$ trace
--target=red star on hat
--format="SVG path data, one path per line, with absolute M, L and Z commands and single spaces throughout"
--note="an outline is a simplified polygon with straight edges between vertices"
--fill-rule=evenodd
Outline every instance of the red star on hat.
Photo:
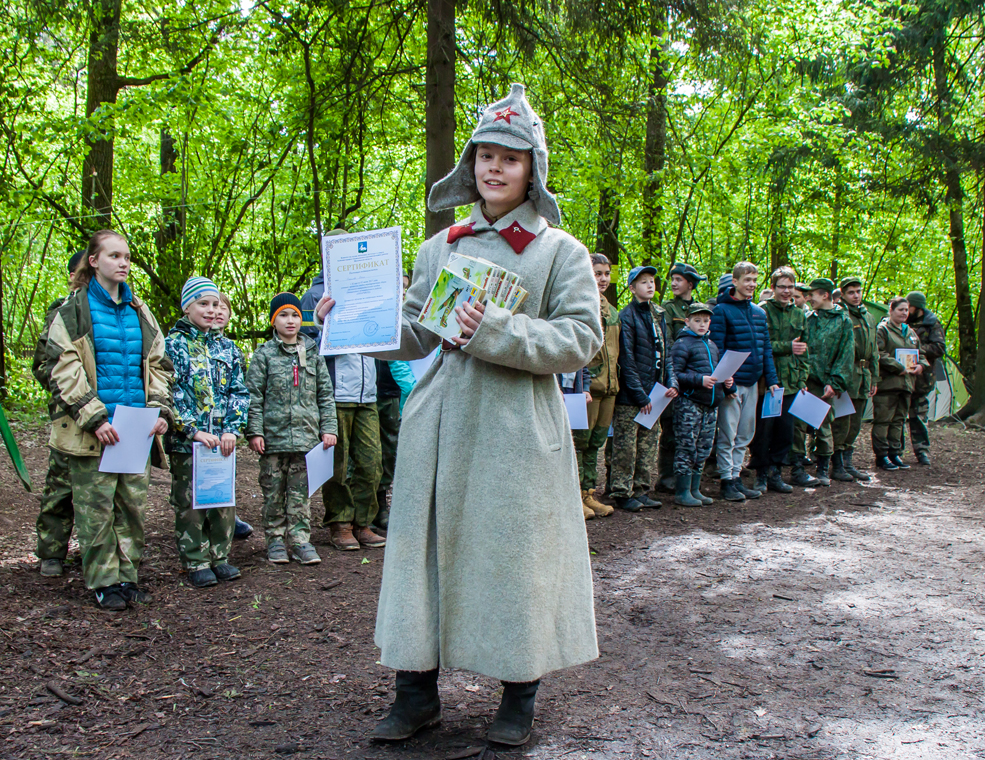
M 496 112 L 496 117 L 494 120 L 494 122 L 501 120 L 505 120 L 507 124 L 511 124 L 511 117 L 520 115 L 513 111 L 511 107 L 508 106 L 505 110 Z

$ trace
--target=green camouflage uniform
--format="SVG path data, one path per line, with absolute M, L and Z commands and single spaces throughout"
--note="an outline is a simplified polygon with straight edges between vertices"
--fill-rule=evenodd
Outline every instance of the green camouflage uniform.
M 325 526 L 333 522 L 352 523 L 359 527 L 370 527 L 379 511 L 377 492 L 382 474 L 382 452 L 379 429 L 379 417 L 376 403 L 360 403 L 336 402 L 339 433 L 335 452 L 333 477 L 323 486 L 322 493 L 326 511 L 324 521 Z M 353 461 L 352 477 L 347 476 L 350 457 Z
M 935 374 L 934 369 L 937 361 L 942 359 L 946 352 L 946 339 L 944 329 L 934 314 L 925 308 L 923 316 L 907 323 L 917 333 L 926 356 L 930 370 L 915 378 L 909 411 L 909 426 L 914 453 L 929 452 L 930 448 L 929 421 L 929 396 L 935 385 Z
M 322 435 L 338 435 L 332 379 L 314 341 L 302 335 L 297 344 L 286 344 L 276 336 L 260 346 L 254 354 L 245 380 L 250 399 L 246 436 L 251 439 L 257 436 L 264 437 L 264 453 L 260 458 L 259 480 L 264 499 L 263 524 L 267 544 L 285 540 L 295 546 L 310 542 L 310 505 L 305 454 L 321 442 Z
M 659 473 L 658 477 L 662 481 L 668 478 L 673 479 L 675 475 L 675 451 L 676 447 L 675 428 L 675 407 L 677 402 L 675 398 L 660 416 L 660 432 L 657 464 Z M 665 318 L 669 334 L 669 345 L 673 345 L 682 329 L 684 329 L 687 310 L 694 301 L 688 300 L 676 296 L 671 300 L 660 305 L 666 313 Z
M 914 376 L 905 372 L 902 364 L 896 360 L 896 349 L 918 349 L 920 353 L 920 362 L 924 367 L 924 373 L 929 372 L 930 367 L 926 359 L 918 334 L 905 323 L 897 328 L 887 316 L 877 327 L 876 337 L 879 354 L 880 377 L 879 390 L 873 400 L 872 447 L 876 457 L 902 453 L 904 446 L 905 427 L 914 386 Z
M 651 430 L 634 421 L 640 411 L 638 407 L 620 404 L 616 404 L 614 409 L 611 463 L 609 492 L 613 498 L 626 498 L 643 496 L 650 490 L 652 473 L 656 463 L 658 443 L 657 424 Z
M 809 373 L 807 383 L 807 390 L 818 397 L 823 396 L 825 386 L 830 385 L 837 394 L 849 391 L 853 371 L 854 359 L 854 340 L 851 320 L 845 311 L 836 305 L 831 309 L 811 311 L 806 317 L 804 341 L 808 344 Z M 832 429 L 833 411 L 829 411 L 825 420 L 815 432 L 815 452 L 818 457 L 830 457 L 834 451 Z
M 855 307 L 846 304 L 848 314 L 853 326 L 854 346 L 854 363 L 848 392 L 856 412 L 852 414 L 835 419 L 832 425 L 835 452 L 852 452 L 861 429 L 862 421 L 870 390 L 879 384 L 879 353 L 877 344 L 875 323 L 864 306 Z
M 36 522 L 37 540 L 36 554 L 41 560 L 52 559 L 65 560 L 74 524 L 74 513 L 70 469 L 68 456 L 49 446 L 49 465 L 42 494 L 40 511 Z M 39 384 L 47 391 L 49 387 L 47 366 L 45 357 L 49 328 L 56 312 L 66 299 L 61 297 L 48 307 L 33 359 L 32 371 Z M 53 399 L 49 399 L 49 417 L 53 420 L 57 409 Z
M 245 385 L 242 354 L 232 341 L 215 331 L 201 331 L 183 316 L 173 327 L 166 340 L 166 352 L 175 367 L 174 405 L 176 420 L 175 430 L 166 437 L 166 447 L 171 455 L 172 473 L 171 503 L 175 511 L 175 538 L 182 567 L 192 572 L 224 563 L 228 558 L 235 526 L 235 507 L 196 509 L 192 507 L 193 438 L 200 431 L 220 436 L 229 433 L 240 438 L 246 422 L 250 399 Z

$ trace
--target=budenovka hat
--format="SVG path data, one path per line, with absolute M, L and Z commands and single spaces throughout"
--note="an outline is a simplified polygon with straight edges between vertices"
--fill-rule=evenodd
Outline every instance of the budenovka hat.
M 916 308 L 926 310 L 927 306 L 927 299 L 924 293 L 917 291 L 913 291 L 906 295 L 906 299 L 910 305 Z
M 528 194 L 538 213 L 553 225 L 560 225 L 560 212 L 554 196 L 547 190 L 548 156 L 545 134 L 541 120 L 527 101 L 523 84 L 513 84 L 509 94 L 503 99 L 487 106 L 482 115 L 455 168 L 445 177 L 433 185 L 428 197 L 428 207 L 434 212 L 474 203 L 481 198 L 475 181 L 474 164 L 476 144 L 490 143 L 516 150 L 529 150 L 532 154 L 532 182 Z
M 273 324 L 274 320 L 278 314 L 286 309 L 295 309 L 300 319 L 302 316 L 302 308 L 300 300 L 293 293 L 283 292 L 273 297 L 271 301 L 270 310 L 270 323 Z
M 630 270 L 627 279 L 627 286 L 632 284 L 639 275 L 646 273 L 652 273 L 656 278 L 657 270 L 651 266 L 636 266 Z
M 214 296 L 218 298 L 220 292 L 218 288 L 211 279 L 204 277 L 190 277 L 183 286 L 181 294 L 181 309 L 183 310 L 192 303 L 200 298 L 207 296 Z
M 673 265 L 669 270 L 668 277 L 671 277 L 676 274 L 681 276 L 687 279 L 691 282 L 692 286 L 696 286 L 698 282 L 706 281 L 707 277 L 698 273 L 695 267 L 689 264 L 678 262 Z

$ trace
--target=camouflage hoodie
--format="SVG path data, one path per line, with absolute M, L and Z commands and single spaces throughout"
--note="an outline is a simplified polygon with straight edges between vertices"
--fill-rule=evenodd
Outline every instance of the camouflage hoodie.
M 876 324 L 869 314 L 865 306 L 855 307 L 847 304 L 847 311 L 852 322 L 855 348 L 852 380 L 849 389 L 850 396 L 855 399 L 866 398 L 872 386 L 879 384 L 879 352 L 876 337 Z
M 265 454 L 307 452 L 317 444 L 323 434 L 337 435 L 337 420 L 333 386 L 327 363 L 318 353 L 317 345 L 307 336 L 301 335 L 297 344 L 286 344 L 276 336 L 259 347 L 253 355 L 246 381 L 250 396 L 249 421 L 247 427 L 247 437 L 264 436 Z
M 186 317 L 182 317 L 170 331 L 165 343 L 165 351 L 175 368 L 174 405 L 176 416 L 175 431 L 166 437 L 166 448 L 169 453 L 191 454 L 193 450 L 193 437 L 198 431 L 210 432 L 215 435 L 231 433 L 240 438 L 247 420 L 250 399 L 245 383 L 242 354 L 232 341 L 215 331 L 204 332 L 195 327 Z
M 852 323 L 845 311 L 837 305 L 831 309 L 813 310 L 806 317 L 804 341 L 808 344 L 809 368 L 809 378 L 823 386 L 830 385 L 838 394 L 850 390 L 854 368 L 854 355 L 855 349 Z

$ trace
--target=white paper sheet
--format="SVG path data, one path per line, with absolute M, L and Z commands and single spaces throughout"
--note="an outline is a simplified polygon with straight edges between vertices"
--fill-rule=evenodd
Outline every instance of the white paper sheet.
M 325 450 L 322 443 L 318 444 L 306 454 L 306 460 L 308 484 L 308 493 L 309 497 L 334 475 L 334 445 Z
M 573 394 L 564 394 L 563 396 L 568 415 L 571 430 L 588 429 L 587 402 L 584 393 L 575 393 Z
M 140 408 L 117 406 L 111 423 L 121 439 L 118 444 L 110 446 L 104 446 L 98 472 L 126 474 L 144 474 L 153 441 L 151 433 L 160 415 L 160 408 Z
M 726 350 L 725 354 L 721 358 L 712 375 L 716 382 L 723 382 L 734 375 L 751 353 Z
M 649 396 L 652 404 L 652 408 L 649 414 L 645 414 L 641 411 L 634 419 L 638 423 L 651 430 L 657 420 L 673 399 L 666 396 L 667 388 L 660 383 L 656 383 Z
M 782 416 L 782 407 L 784 395 L 784 390 L 782 387 L 771 392 L 767 390 L 764 400 L 762 410 L 762 419 L 775 418 Z
M 822 425 L 831 407 L 828 403 L 805 390 L 801 390 L 796 396 L 790 408 L 790 414 L 804 421 L 811 427 L 817 429 Z
M 847 393 L 842 393 L 835 396 L 832 402 L 832 408 L 834 412 L 834 417 L 838 418 L 850 415 L 856 411 L 851 399 Z
M 223 508 L 236 505 L 236 449 L 227 457 L 223 456 L 219 447 L 211 449 L 199 442 L 194 442 L 193 448 L 192 503 L 193 509 Z
M 421 359 L 409 361 L 410 368 L 416 379 L 419 382 L 437 358 L 440 349 L 436 348 L 432 353 Z

